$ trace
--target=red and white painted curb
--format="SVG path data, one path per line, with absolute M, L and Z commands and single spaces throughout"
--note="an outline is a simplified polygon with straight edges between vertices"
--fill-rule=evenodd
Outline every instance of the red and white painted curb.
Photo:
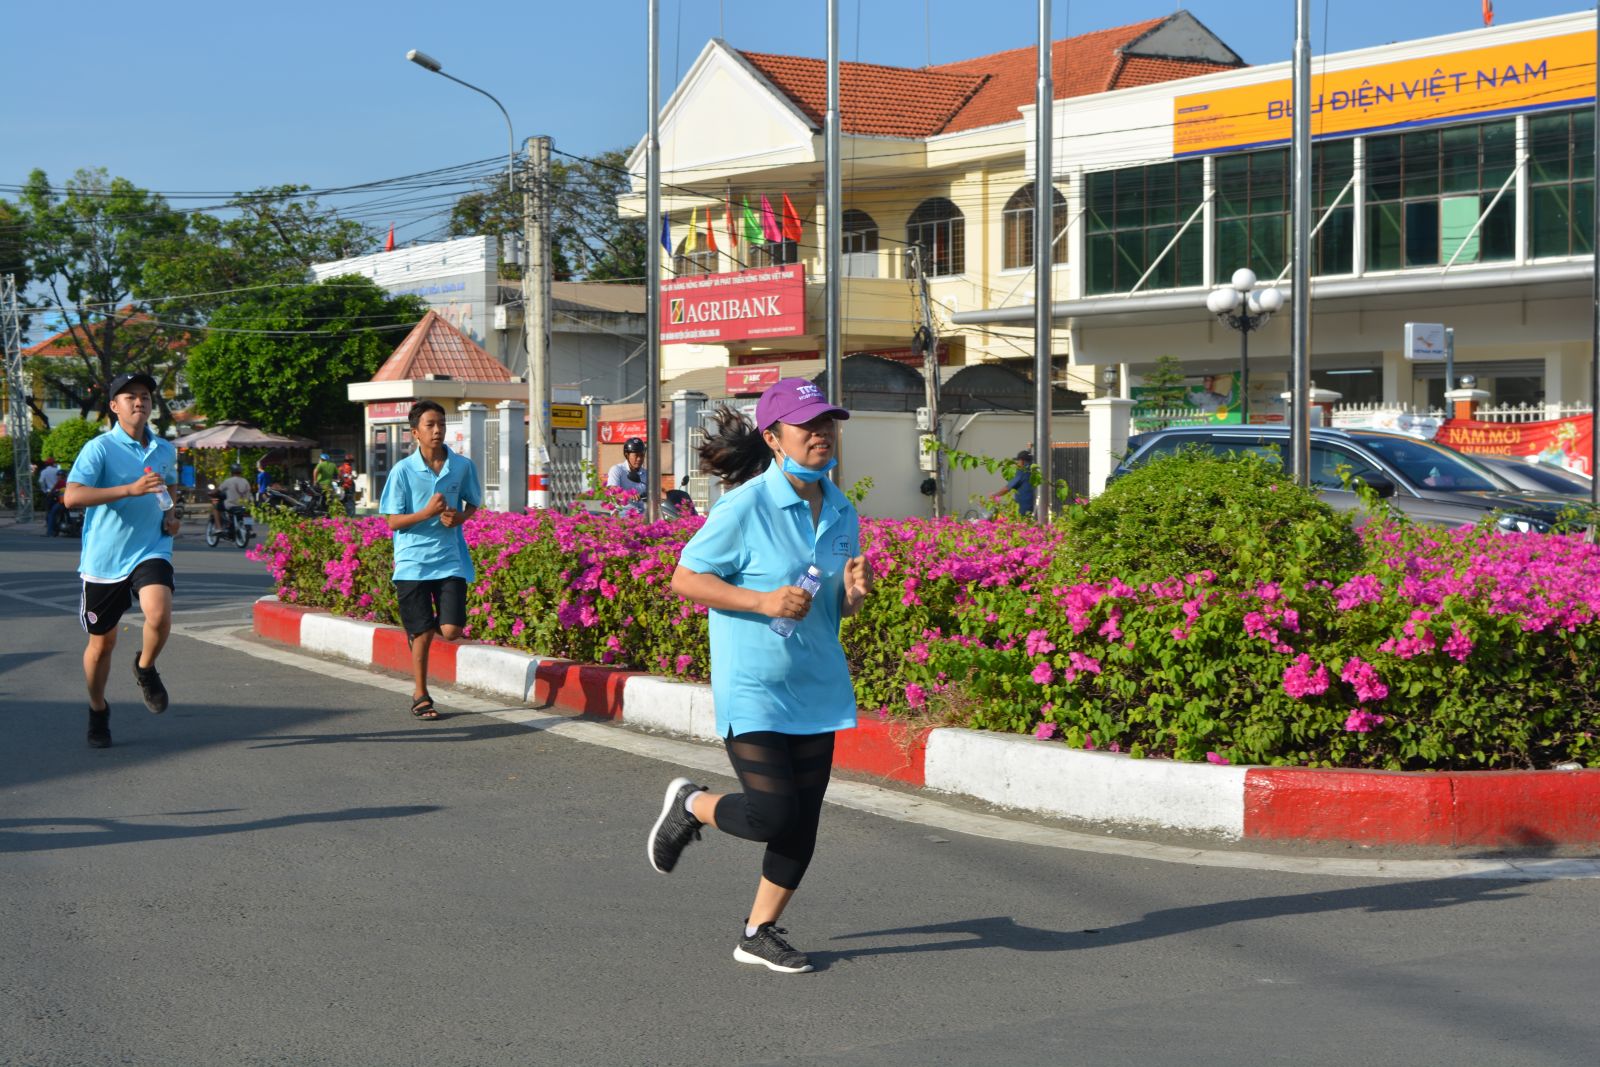
M 1071 749 L 1057 742 L 958 728 L 937 728 L 912 737 L 901 723 L 863 719 L 856 729 L 837 734 L 836 767 L 1012 808 L 1087 821 L 1215 834 L 1233 839 L 1323 841 L 1388 846 L 1504 847 L 1600 845 L 1600 770 L 1419 773 L 1224 766 L 1133 759 L 1124 755 Z M 716 741 L 711 688 L 634 672 L 547 658 L 489 645 L 435 641 L 430 656 L 430 678 L 483 691 L 512 703 L 548 707 L 701 740 Z M 400 629 L 303 609 L 267 596 L 254 606 L 254 630 L 262 638 L 367 665 L 410 673 L 410 654 Z

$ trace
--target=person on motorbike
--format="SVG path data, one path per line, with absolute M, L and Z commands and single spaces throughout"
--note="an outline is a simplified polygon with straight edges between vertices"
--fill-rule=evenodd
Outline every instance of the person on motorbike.
M 641 438 L 629 437 L 623 446 L 624 460 L 610 468 L 605 483 L 608 489 L 622 490 L 624 502 L 631 503 L 634 497 L 642 498 L 649 484 L 649 476 L 644 467 L 646 446 Z
M 248 506 L 251 499 L 252 489 L 248 481 L 243 478 L 241 465 L 233 463 L 230 467 L 230 476 L 217 486 L 212 496 L 212 514 L 218 531 L 229 531 L 231 524 L 228 512 L 231 508 Z

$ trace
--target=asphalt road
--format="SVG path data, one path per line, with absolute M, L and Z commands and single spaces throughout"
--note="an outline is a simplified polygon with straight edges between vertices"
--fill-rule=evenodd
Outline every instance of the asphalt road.
M 419 724 L 392 683 L 354 669 L 308 672 L 291 653 L 244 654 L 233 635 L 267 582 L 237 551 L 187 538 L 177 553 L 179 634 L 160 660 L 173 708 L 158 718 L 142 710 L 130 674 L 139 618 L 124 636 L 111 677 L 113 749 L 85 747 L 74 543 L 0 526 L 0 724 L 0 1064 L 298 1065 L 669 1064 L 1593 1064 L 1600 1044 L 1596 1010 L 1598 881 L 1399 880 L 1190 866 L 972 837 L 830 805 L 816 862 L 785 923 L 820 970 L 788 977 L 733 963 L 730 953 L 758 867 L 758 847 L 710 833 L 667 878 L 648 869 L 642 843 L 674 764 L 469 712 Z M 667 760 L 684 745 L 650 740 Z

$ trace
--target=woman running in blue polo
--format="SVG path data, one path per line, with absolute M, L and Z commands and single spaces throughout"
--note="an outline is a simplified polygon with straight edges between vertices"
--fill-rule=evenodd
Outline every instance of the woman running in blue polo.
M 671 586 L 679 595 L 708 607 L 716 725 L 744 791 L 719 796 L 683 777 L 672 780 L 646 845 L 654 869 L 667 874 L 704 824 L 766 845 L 761 878 L 734 959 L 793 974 L 812 970 L 809 959 L 787 942 L 776 923 L 800 883 L 814 852 L 819 818 L 832 766 L 835 732 L 856 725 L 853 689 L 839 635 L 841 618 L 857 612 L 871 588 L 870 572 L 861 553 L 856 508 L 825 476 L 834 466 L 835 423 L 850 413 L 828 403 L 815 385 L 798 377 L 777 382 L 757 401 L 756 426 L 724 406 L 716 415 L 716 430 L 699 450 L 702 468 L 733 487 L 712 507 L 706 523 L 684 548 Z M 822 576 L 814 599 L 796 584 L 813 565 Z M 787 638 L 771 628 L 773 619 L 798 620 Z

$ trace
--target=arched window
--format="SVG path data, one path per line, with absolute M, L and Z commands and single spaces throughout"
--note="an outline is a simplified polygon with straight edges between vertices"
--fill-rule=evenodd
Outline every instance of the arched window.
M 1020 188 L 1009 198 L 1003 210 L 1003 242 L 1002 269 L 1030 268 L 1034 263 L 1035 187 L 1030 184 Z M 1059 190 L 1053 190 L 1054 200 L 1051 225 L 1054 236 L 1052 258 L 1055 264 L 1065 263 L 1067 256 L 1066 232 L 1068 217 L 1066 199 Z
M 868 213 L 855 209 L 846 209 L 841 218 L 843 269 L 844 275 L 852 277 L 878 277 L 879 230 L 875 221 Z
M 964 215 L 949 199 L 934 196 L 922 202 L 910 217 L 907 227 L 907 244 L 920 247 L 923 268 L 927 275 L 933 277 L 960 274 L 964 272 Z
M 710 246 L 710 242 L 704 232 L 697 231 L 694 236 L 694 244 L 691 249 L 687 236 L 680 242 L 674 255 L 672 264 L 674 273 L 680 276 L 715 273 L 718 269 L 718 252 Z

